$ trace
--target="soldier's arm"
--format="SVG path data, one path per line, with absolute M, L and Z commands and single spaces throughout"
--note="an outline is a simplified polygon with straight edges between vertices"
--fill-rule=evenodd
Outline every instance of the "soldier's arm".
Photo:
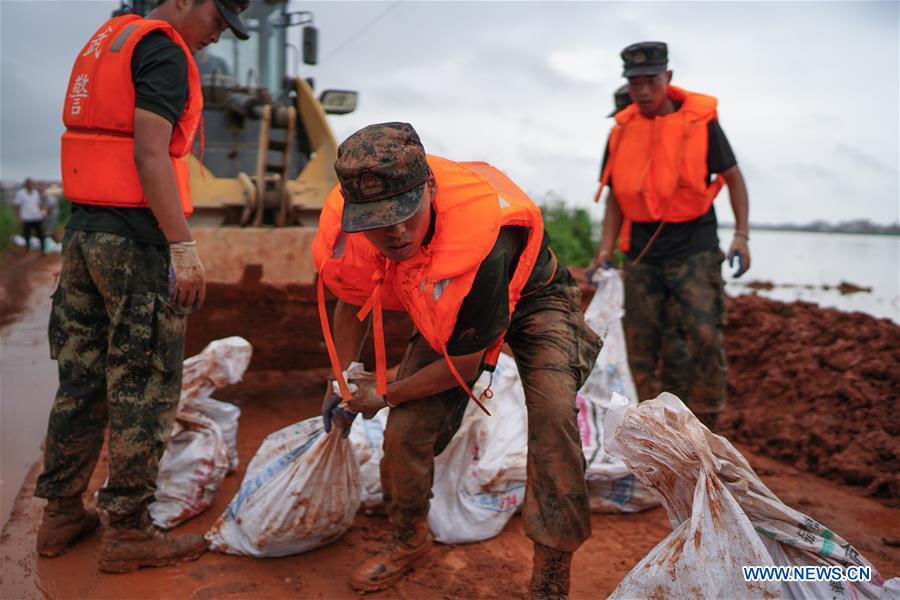
M 728 187 L 731 204 L 735 220 L 735 231 L 734 238 L 728 253 L 730 258 L 735 252 L 741 256 L 741 267 L 737 276 L 749 270 L 751 260 L 749 248 L 749 204 L 748 193 L 745 182 L 739 167 L 735 165 L 720 174 L 725 180 Z
M 168 151 L 173 125 L 166 118 L 145 109 L 136 108 L 134 122 L 134 159 L 138 177 L 149 206 L 166 238 L 171 243 L 192 240 L 191 233 L 184 215 L 175 175 Z
M 623 214 L 614 193 L 611 188 L 606 203 L 601 238 L 594 261 L 595 265 L 599 266 L 605 261 L 613 261 L 616 240 L 623 221 Z
M 346 370 L 351 362 L 358 361 L 362 347 L 368 333 L 371 321 L 371 314 L 362 322 L 356 317 L 360 307 L 345 302 L 339 299 L 335 307 L 334 316 L 334 340 L 335 346 L 342 370 Z
M 736 165 L 720 174 L 725 180 L 728 187 L 731 204 L 735 219 L 735 225 L 736 231 L 744 232 L 748 232 L 748 225 L 749 204 L 748 193 L 745 182 L 739 167 Z
M 409 401 L 433 395 L 455 387 L 459 385 L 442 357 L 409 376 L 395 381 L 389 384 L 387 397 L 393 406 Z M 471 381 L 478 376 L 484 350 L 480 350 L 469 354 L 450 357 L 463 380 Z

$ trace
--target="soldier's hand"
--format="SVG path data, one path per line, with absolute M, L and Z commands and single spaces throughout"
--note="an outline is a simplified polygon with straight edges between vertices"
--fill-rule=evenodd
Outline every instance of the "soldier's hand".
M 387 406 L 384 396 L 380 395 L 376 390 L 375 380 L 369 379 L 364 379 L 362 380 L 351 380 L 350 383 L 354 383 L 357 387 L 351 398 L 347 403 L 348 409 L 356 413 L 362 413 L 365 419 L 371 419 L 381 409 Z
M 174 274 L 174 285 L 170 286 L 170 301 L 184 308 L 198 310 L 205 300 L 206 286 L 205 269 L 198 255 L 195 241 L 174 242 L 169 245 L 171 260 L 171 269 Z
M 740 236 L 736 234 L 729 249 L 728 256 L 729 267 L 733 269 L 735 257 L 738 261 L 738 267 L 734 274 L 734 278 L 738 278 L 750 269 L 750 255 L 748 243 L 748 239 L 745 234 Z
M 323 422 L 326 433 L 330 433 L 334 423 L 343 430 L 341 435 L 344 439 L 349 435 L 352 423 L 356 416 L 356 413 L 350 412 L 341 407 L 342 398 L 333 391 L 332 380 L 329 380 L 322 404 L 322 412 Z

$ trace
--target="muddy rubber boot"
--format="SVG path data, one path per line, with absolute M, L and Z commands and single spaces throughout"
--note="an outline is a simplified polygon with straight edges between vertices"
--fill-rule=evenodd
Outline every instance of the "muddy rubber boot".
M 104 532 L 100 551 L 99 570 L 111 573 L 124 573 L 133 571 L 143 567 L 156 567 L 172 565 L 197 559 L 207 550 L 206 538 L 198 534 L 175 534 L 164 532 L 148 522 L 139 528 L 109 528 Z
M 94 531 L 99 526 L 99 517 L 97 512 L 93 510 L 85 510 L 81 497 L 48 499 L 44 509 L 42 521 L 37 536 L 37 551 L 41 556 L 50 557 L 56 557 L 66 552 L 76 543 Z
M 392 538 L 386 548 L 364 562 L 351 573 L 349 582 L 352 588 L 360 592 L 372 592 L 386 589 L 394 584 L 416 565 L 424 561 L 431 552 L 433 545 L 433 536 L 426 521 L 406 529 L 395 528 Z
M 560 551 L 535 543 L 534 548 L 533 568 L 530 588 L 532 600 L 568 600 L 571 562 L 573 553 Z

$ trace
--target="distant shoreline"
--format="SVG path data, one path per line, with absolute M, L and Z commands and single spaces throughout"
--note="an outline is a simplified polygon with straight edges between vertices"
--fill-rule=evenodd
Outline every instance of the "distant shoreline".
M 900 225 L 892 225 L 888 226 L 880 225 L 871 225 L 863 227 L 855 226 L 848 227 L 839 225 L 794 225 L 788 224 L 780 225 L 758 224 L 750 224 L 751 231 L 772 231 L 805 232 L 831 234 L 877 235 L 898 237 L 900 234 Z M 734 229 L 734 223 L 719 223 L 718 226 L 724 229 Z

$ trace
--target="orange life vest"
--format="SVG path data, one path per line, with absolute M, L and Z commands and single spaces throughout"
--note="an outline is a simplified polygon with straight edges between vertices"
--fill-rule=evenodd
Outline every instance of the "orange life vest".
M 411 258 L 399 263 L 390 262 L 360 233 L 346 234 L 341 228 L 343 198 L 338 185 L 329 194 L 320 216 L 319 230 L 312 247 L 318 274 L 318 295 L 320 319 L 334 374 L 345 398 L 349 397 L 331 335 L 324 300 L 324 286 L 345 302 L 362 307 L 358 315 L 361 321 L 372 312 L 376 359 L 376 383 L 379 393 L 386 394 L 387 386 L 382 309 L 403 310 L 409 314 L 419 332 L 432 348 L 443 355 L 458 384 L 484 409 L 457 371 L 448 354 L 446 346 L 453 332 L 460 307 L 470 291 L 479 267 L 491 251 L 503 226 L 524 226 L 530 231 L 509 286 L 509 314 L 512 315 L 537 261 L 543 237 L 543 223 L 540 210 L 517 185 L 490 164 L 478 162 L 457 163 L 430 154 L 427 159 L 436 180 L 436 191 L 432 205 L 435 215 L 434 238 Z M 495 363 L 502 341 L 502 335 L 486 352 L 485 364 Z
M 135 14 L 111 18 L 97 31 L 79 53 L 71 73 L 63 113 L 66 130 L 63 134 L 61 155 L 63 188 L 67 199 L 75 203 L 123 207 L 148 207 L 134 164 L 134 126 L 135 94 L 131 70 L 131 59 L 137 43 L 152 31 L 160 30 L 181 47 L 187 58 L 189 91 L 186 106 L 172 132 L 169 151 L 185 216 L 192 213 L 188 168 L 185 158 L 191 150 L 202 112 L 203 104 L 199 72 L 190 50 L 178 33 L 165 21 L 144 19 Z
M 615 115 L 616 124 L 611 131 L 609 139 L 609 155 L 600 180 L 600 190 L 612 179 L 616 198 L 627 220 L 638 222 L 683 222 L 698 218 L 706 213 L 724 184 L 724 179 L 717 177 L 708 183 L 707 155 L 708 145 L 708 123 L 717 117 L 715 98 L 686 91 L 670 85 L 668 89 L 668 97 L 682 105 L 677 111 L 661 117 L 649 118 L 643 116 L 635 104 L 630 105 Z

